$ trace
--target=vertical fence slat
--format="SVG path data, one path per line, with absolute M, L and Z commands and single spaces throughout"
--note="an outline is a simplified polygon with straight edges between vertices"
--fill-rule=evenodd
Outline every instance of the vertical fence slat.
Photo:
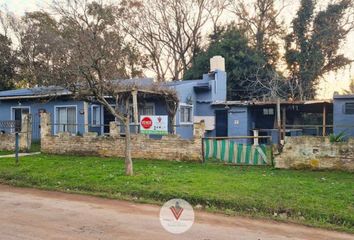
M 230 139 L 220 139 L 206 138 L 203 140 L 204 154 L 205 159 L 211 158 L 227 163 L 241 165 L 266 165 L 270 164 L 269 159 L 269 152 L 271 152 L 270 148 L 264 144 L 259 145 L 245 144 L 238 143 Z
M 221 140 L 221 144 L 220 159 L 223 161 L 227 160 L 225 158 L 226 144 L 226 140 Z
M 234 154 L 234 143 L 232 141 L 228 141 L 229 143 L 229 149 L 228 162 L 231 163 L 233 162 Z
M 205 147 L 205 154 L 204 152 L 205 156 L 204 155 L 205 159 L 206 161 L 209 157 L 210 148 L 209 145 L 209 139 L 204 139 L 203 143 Z
M 217 140 L 213 140 L 213 154 L 212 156 L 215 160 L 217 157 Z

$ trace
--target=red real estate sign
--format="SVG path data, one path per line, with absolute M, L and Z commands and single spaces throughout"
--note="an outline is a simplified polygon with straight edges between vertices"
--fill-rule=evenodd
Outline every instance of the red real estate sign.
M 144 117 L 141 121 L 141 125 L 144 129 L 148 129 L 151 128 L 152 124 L 153 126 L 152 119 L 149 117 Z
M 141 116 L 140 125 L 140 132 L 144 134 L 163 135 L 167 135 L 168 133 L 168 116 L 162 116 L 151 115 L 147 116 Z

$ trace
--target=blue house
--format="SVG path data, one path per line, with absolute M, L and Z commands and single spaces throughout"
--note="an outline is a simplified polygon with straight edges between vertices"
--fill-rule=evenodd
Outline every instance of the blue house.
M 329 135 L 334 125 L 334 132 L 338 133 L 344 130 L 354 136 L 354 127 L 348 128 L 349 125 L 354 125 L 354 95 L 344 96 L 334 96 L 334 104 L 329 100 L 301 101 L 281 101 L 279 107 L 281 116 L 277 117 L 277 101 L 261 101 L 257 100 L 245 101 L 227 101 L 227 78 L 223 57 L 217 56 L 211 59 L 210 63 L 211 67 L 210 72 L 203 75 L 201 79 L 168 82 L 164 83 L 164 87 L 176 90 L 179 100 L 179 106 L 177 111 L 173 128 L 177 134 L 186 139 L 193 138 L 193 123 L 205 121 L 205 137 L 245 136 L 270 136 L 273 143 L 277 143 L 285 136 L 312 135 Z M 112 114 L 99 104 L 76 100 L 68 90 L 58 87 L 38 87 L 30 89 L 20 89 L 0 92 L 0 121 L 21 120 L 23 114 L 31 113 L 33 121 L 33 129 L 32 133 L 33 139 L 40 139 L 40 113 L 44 111 L 50 113 L 52 117 L 52 133 L 56 134 L 64 131 L 79 135 L 89 132 L 96 132 L 100 135 L 109 134 L 109 123 L 116 120 Z M 155 98 L 146 96 L 143 100 L 138 98 L 138 116 L 145 115 L 168 115 L 165 104 Z M 124 80 L 127 82 L 144 85 L 153 84 L 153 79 L 144 78 Z M 251 142 L 252 140 L 245 138 L 240 142 Z M 9 129 L 2 129 L 0 124 L 0 130 L 8 133 Z M 132 128 L 136 127 L 132 124 Z
M 53 135 L 64 131 L 80 135 L 86 132 L 96 132 L 100 135 L 109 134 L 109 123 L 116 120 L 104 107 L 99 104 L 91 103 L 79 100 L 75 100 L 69 91 L 60 87 L 51 86 L 53 87 L 39 87 L 28 89 L 21 89 L 5 91 L 0 92 L 0 121 L 20 121 L 23 114 L 31 114 L 33 131 L 31 136 L 36 140 L 40 139 L 40 112 L 47 112 L 51 114 L 53 124 L 52 131 Z M 226 136 L 227 115 L 223 112 L 215 108 L 214 103 L 226 101 L 226 74 L 224 70 L 224 59 L 221 57 L 214 57 L 211 61 L 211 69 L 210 73 L 204 74 L 202 79 L 168 82 L 163 85 L 168 88 L 175 89 L 178 95 L 180 101 L 175 120 L 175 128 L 177 133 L 183 138 L 191 138 L 193 135 L 193 123 L 204 120 L 206 124 L 207 136 Z M 139 104 L 139 115 L 167 115 L 167 110 L 163 103 L 148 97 L 145 99 L 138 100 Z M 131 79 L 125 81 L 135 82 L 141 84 L 152 84 L 153 80 L 148 78 L 143 79 Z M 0 129 L 0 131 L 8 132 L 10 129 Z
M 354 95 L 340 95 L 336 94 L 333 98 L 334 110 L 333 118 L 334 126 L 334 132 L 335 134 L 339 134 L 343 131 L 346 136 L 354 136 Z

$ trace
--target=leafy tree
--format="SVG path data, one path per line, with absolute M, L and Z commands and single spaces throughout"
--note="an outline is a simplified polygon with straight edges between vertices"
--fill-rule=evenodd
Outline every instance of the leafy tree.
M 286 60 L 288 68 L 290 72 L 291 92 L 292 97 L 296 99 L 313 99 L 316 94 L 316 88 L 319 82 L 320 77 L 329 72 L 338 70 L 351 62 L 348 58 L 338 52 L 342 43 L 345 39 L 352 26 L 348 25 L 345 17 L 348 12 L 352 10 L 351 6 L 352 4 L 351 0 L 342 0 L 335 3 L 329 4 L 325 10 L 315 13 L 315 0 L 301 0 L 301 4 L 296 17 L 292 22 L 293 28 L 293 32 L 286 37 Z
M 46 12 L 37 11 L 26 13 L 19 23 L 20 27 L 16 29 L 19 40 L 19 55 L 20 63 L 19 74 L 23 85 L 31 86 L 38 85 L 45 85 L 54 84 L 61 79 L 61 72 L 66 65 L 66 54 L 68 50 L 61 38 L 59 27 L 57 21 Z
M 0 90 L 4 90 L 9 89 L 13 87 L 13 79 L 15 75 L 15 71 L 16 59 L 13 52 L 11 48 L 11 41 L 5 36 L 1 34 L 0 35 Z
M 210 67 L 209 62 L 210 58 L 216 55 L 222 55 L 225 59 L 225 66 L 227 71 L 228 85 L 228 99 L 231 100 L 259 98 L 265 96 L 270 97 L 270 91 L 265 86 L 274 76 L 274 71 L 270 68 L 265 66 L 267 63 L 265 58 L 255 49 L 249 46 L 249 42 L 244 32 L 238 29 L 234 25 L 230 25 L 223 28 L 219 28 L 214 34 L 210 36 L 210 43 L 207 49 L 201 50 L 195 57 L 191 68 L 188 69 L 184 76 L 184 79 L 191 79 L 200 78 L 202 74 L 208 72 Z

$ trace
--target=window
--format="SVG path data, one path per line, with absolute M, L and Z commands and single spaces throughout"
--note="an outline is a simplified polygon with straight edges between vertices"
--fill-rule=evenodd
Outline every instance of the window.
M 141 107 L 139 111 L 140 115 L 155 115 L 154 110 L 154 105 L 150 104 L 148 104 L 144 105 L 143 107 Z
M 272 108 L 263 108 L 263 115 L 274 115 L 274 109 Z
M 15 122 L 15 129 L 13 129 L 17 132 L 20 132 L 22 128 L 22 116 L 25 114 L 29 114 L 30 112 L 30 111 L 29 107 L 13 107 L 12 110 L 12 120 L 16 121 Z
M 154 104 L 152 103 L 148 103 L 142 106 L 139 106 L 139 108 L 138 110 L 139 116 L 144 115 L 155 115 L 155 111 Z M 134 121 L 134 115 L 133 106 L 130 106 L 130 122 L 133 123 Z
M 55 133 L 64 132 L 69 132 L 73 134 L 76 134 L 77 130 L 76 108 L 76 107 L 77 106 L 62 106 L 58 107 L 55 107 Z
M 354 102 L 349 102 L 351 103 L 345 103 L 345 114 L 354 114 Z
M 180 123 L 183 124 L 189 124 L 193 123 L 193 107 L 192 105 L 182 104 L 184 105 L 180 105 Z
M 101 107 L 97 105 L 93 105 L 92 108 L 92 112 L 91 117 L 92 115 L 91 123 L 92 121 L 92 126 L 97 126 L 101 125 Z

